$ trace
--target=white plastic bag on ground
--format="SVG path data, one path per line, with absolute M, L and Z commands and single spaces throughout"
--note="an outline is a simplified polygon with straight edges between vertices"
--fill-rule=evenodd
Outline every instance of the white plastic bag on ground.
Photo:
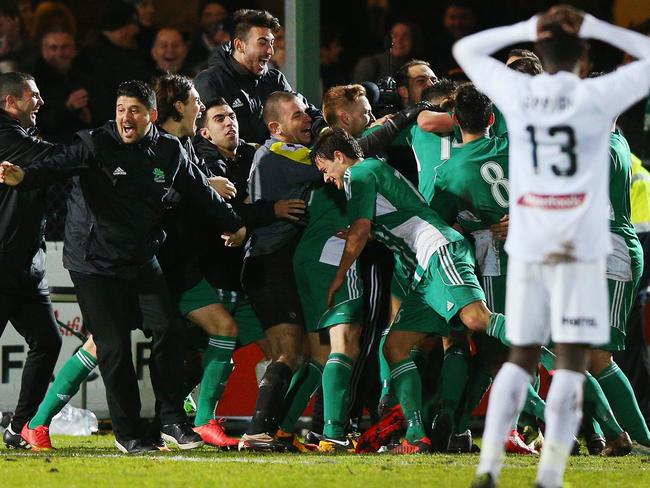
M 79 436 L 87 436 L 98 431 L 98 422 L 96 416 L 92 411 L 74 407 L 67 404 L 52 420 L 49 432 L 53 434 Z

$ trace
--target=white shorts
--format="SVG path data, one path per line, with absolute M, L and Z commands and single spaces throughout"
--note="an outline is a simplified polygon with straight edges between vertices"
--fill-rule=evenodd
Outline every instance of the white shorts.
M 554 343 L 584 344 L 597 345 L 608 343 L 610 339 L 609 306 L 605 259 L 555 264 L 532 263 L 519 260 L 511 257 L 508 263 L 506 295 L 506 337 L 513 345 L 522 346 L 548 343 L 550 338 Z

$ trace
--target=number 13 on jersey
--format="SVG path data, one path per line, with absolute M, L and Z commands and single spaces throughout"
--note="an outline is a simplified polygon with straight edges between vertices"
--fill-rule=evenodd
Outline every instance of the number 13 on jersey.
M 574 151 L 576 143 L 574 131 L 572 127 L 565 125 L 554 126 L 546 129 L 538 128 L 530 125 L 525 128 L 529 133 L 533 151 L 533 164 L 535 172 L 539 173 L 538 141 L 538 133 L 546 131 L 551 140 L 550 144 L 559 145 L 560 150 L 566 157 L 566 161 L 556 161 L 550 167 L 553 173 L 558 176 L 569 177 L 574 175 L 577 170 L 577 158 Z

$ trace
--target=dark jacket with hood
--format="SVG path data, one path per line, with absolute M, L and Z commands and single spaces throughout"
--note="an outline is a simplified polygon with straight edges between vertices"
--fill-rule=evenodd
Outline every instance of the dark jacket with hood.
M 165 211 L 185 199 L 202 212 L 206 219 L 223 230 L 235 231 L 243 225 L 242 221 L 217 193 L 212 190 L 204 176 L 189 160 L 179 141 L 175 137 L 160 133 L 153 124 L 145 136 L 136 143 L 126 144 L 122 142 L 114 121 L 110 121 L 100 128 L 78 133 L 80 141 L 25 169 L 25 177 L 18 189 L 27 190 L 47 185 L 55 176 L 76 174 L 68 204 L 63 257 L 64 266 L 71 271 L 130 279 L 136 275 L 140 267 L 153 259 L 164 239 L 162 224 Z
M 268 139 L 269 135 L 266 125 L 262 118 L 262 113 L 264 104 L 269 95 L 276 91 L 293 91 L 283 73 L 276 69 L 268 69 L 260 76 L 253 75 L 237 62 L 232 55 L 232 43 L 227 43 L 212 51 L 209 60 L 207 69 L 199 73 L 193 82 L 202 99 L 206 104 L 218 97 L 223 97 L 236 114 L 239 125 L 239 133 L 241 138 L 247 141 L 262 144 Z M 312 134 L 318 134 L 326 125 L 321 112 L 302 97 L 307 107 L 307 112 L 312 118 Z
M 23 291 L 32 295 L 36 290 L 41 294 L 48 293 L 47 284 L 44 279 L 45 267 L 45 240 L 44 235 L 47 204 L 47 193 L 45 189 L 35 189 L 23 192 L 0 183 L 0 293 L 14 293 Z M 27 168 L 39 159 L 52 153 L 56 146 L 37 138 L 23 128 L 16 119 L 7 114 L 4 110 L 0 110 L 0 161 L 9 161 L 23 168 Z

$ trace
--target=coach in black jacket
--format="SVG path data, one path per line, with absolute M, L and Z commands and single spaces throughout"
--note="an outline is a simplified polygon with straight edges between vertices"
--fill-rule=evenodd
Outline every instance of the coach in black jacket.
M 161 436 L 187 450 L 202 445 L 201 438 L 191 430 L 183 410 L 180 345 L 176 316 L 155 254 L 163 240 L 162 223 L 165 210 L 186 198 L 212 224 L 227 232 L 233 232 L 232 241 L 242 240 L 245 232 L 242 221 L 209 186 L 206 179 L 191 165 L 177 138 L 159 132 L 154 125 L 157 116 L 154 91 L 141 81 L 121 83 L 117 96 L 116 119 L 95 130 L 79 133 L 81 141 L 22 171 L 6 162 L 1 165 L 0 179 L 26 190 L 46 185 L 57 176 L 77 174 L 68 204 L 64 246 L 64 265 L 69 271 L 76 290 L 81 310 L 97 346 L 99 367 L 107 390 L 107 399 L 118 449 L 128 453 L 154 449 L 150 441 L 144 439 L 140 424 L 140 401 L 136 376 L 131 357 L 130 330 L 143 325 L 152 332 L 153 338 L 150 366 L 152 385 L 160 408 L 158 412 L 162 425 Z
M 46 190 L 20 191 L 0 184 L 0 335 L 9 320 L 30 346 L 24 368 L 19 399 L 11 425 L 4 435 L 5 443 L 11 447 L 28 447 L 22 439 L 20 433 L 27 420 L 34 415 L 46 392 L 61 346 L 61 338 L 51 305 L 48 286 L 45 277 L 45 216 L 47 201 Z M 55 146 L 38 139 L 30 133 L 35 123 L 36 113 L 43 103 L 33 77 L 20 73 L 0 74 L 0 160 L 10 160 L 21 167 L 26 167 L 36 160 L 52 153 Z
M 233 41 L 220 46 L 211 53 L 208 64 L 208 68 L 197 75 L 194 82 L 203 102 L 208 106 L 216 97 L 223 97 L 236 114 L 241 138 L 250 143 L 262 144 L 269 138 L 268 130 L 262 119 L 263 106 L 269 95 L 275 91 L 293 91 L 281 70 L 267 68 L 273 52 L 274 35 L 280 28 L 279 20 L 266 11 L 245 9 L 236 11 L 233 17 L 235 25 Z M 321 112 L 302 97 L 308 108 L 307 113 L 312 119 L 312 130 L 316 135 L 325 125 Z

